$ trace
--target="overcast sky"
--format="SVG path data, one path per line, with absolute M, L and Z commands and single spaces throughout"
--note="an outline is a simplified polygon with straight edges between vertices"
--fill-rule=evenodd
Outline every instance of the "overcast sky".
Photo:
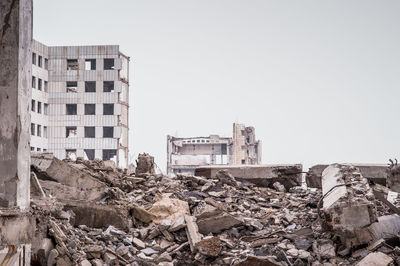
M 400 2 L 387 0 L 275 1 L 259 0 L 58 0 L 34 0 L 34 38 L 48 45 L 73 45 L 120 44 L 120 50 L 131 57 L 130 88 L 130 152 L 132 159 L 140 152 L 147 152 L 155 156 L 157 164 L 165 171 L 166 161 L 166 134 L 182 137 L 215 134 L 231 137 L 233 121 L 256 127 L 256 137 L 263 141 L 263 163 L 303 163 L 306 169 L 313 164 L 340 162 L 386 163 L 389 158 L 400 157 Z

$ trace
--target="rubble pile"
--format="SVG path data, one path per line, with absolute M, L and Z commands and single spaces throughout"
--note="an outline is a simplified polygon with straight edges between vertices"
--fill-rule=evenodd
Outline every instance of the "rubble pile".
M 388 265 L 400 262 L 396 259 L 400 252 L 398 236 L 400 229 L 399 217 L 390 208 L 374 197 L 373 190 L 356 170 L 333 165 L 323 171 L 326 178 L 333 170 L 336 181 L 345 185 L 330 188 L 331 205 L 320 206 L 323 199 L 321 190 L 296 186 L 287 188 L 277 181 L 271 187 L 259 187 L 254 184 L 236 180 L 228 171 L 221 170 L 212 178 L 188 175 L 167 176 L 152 173 L 152 158 L 142 159 L 144 165 L 150 166 L 147 173 L 142 166 L 137 174 L 118 169 L 111 162 L 77 160 L 55 162 L 64 169 L 73 169 L 75 177 L 58 171 L 55 178 L 51 168 L 52 161 L 57 159 L 37 154 L 32 169 L 41 186 L 32 186 L 32 214 L 36 219 L 36 234 L 32 247 L 33 251 L 32 264 L 39 265 L 225 265 L 351 265 Z M 337 232 L 338 226 L 348 229 L 352 222 L 348 217 L 328 229 L 323 226 L 330 213 L 340 218 L 340 210 L 361 205 L 370 210 L 369 222 L 350 227 L 360 233 L 351 235 L 352 242 Z M 361 230 L 369 231 L 368 241 L 360 241 L 367 234 Z M 340 193 L 335 202 L 333 197 L 335 193 Z

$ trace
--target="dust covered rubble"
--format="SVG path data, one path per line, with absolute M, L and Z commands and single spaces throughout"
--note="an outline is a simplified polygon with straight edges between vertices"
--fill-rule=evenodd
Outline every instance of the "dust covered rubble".
M 395 245 L 398 241 L 397 235 L 389 240 L 381 238 L 371 239 L 371 243 L 351 247 L 351 251 L 343 252 L 347 244 L 334 232 L 322 227 L 318 213 L 318 204 L 321 198 L 321 190 L 293 187 L 286 191 L 276 182 L 272 188 L 258 187 L 252 184 L 239 182 L 227 172 L 222 171 L 213 179 L 187 175 L 178 175 L 174 178 L 141 169 L 139 175 L 116 168 L 113 163 L 100 161 L 85 161 L 80 158 L 76 161 L 58 161 L 66 169 L 73 168 L 79 170 L 79 182 L 71 181 L 74 177 L 66 175 L 67 179 L 57 179 L 43 169 L 32 166 L 33 171 L 39 179 L 44 193 L 38 193 L 38 187 L 32 187 L 32 213 L 36 218 L 37 231 L 32 246 L 32 263 L 43 265 L 202 265 L 351 265 L 368 261 L 377 261 L 382 265 L 399 264 L 397 257 L 400 251 Z M 386 205 L 372 198 L 377 213 L 382 216 L 392 213 Z M 91 189 L 85 184 L 85 179 L 90 179 L 93 184 L 100 183 Z

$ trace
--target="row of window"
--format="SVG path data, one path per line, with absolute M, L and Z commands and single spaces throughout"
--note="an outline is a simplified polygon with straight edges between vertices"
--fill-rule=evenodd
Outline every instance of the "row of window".
M 103 150 L 102 151 L 102 159 L 105 160 L 109 160 L 116 156 L 117 152 L 117 150 L 113 149 L 105 149 Z M 86 155 L 89 160 L 94 160 L 95 158 L 95 150 L 93 149 L 84 149 L 84 151 Z M 66 149 L 66 157 L 69 158 L 76 156 L 76 149 Z M 42 149 L 40 148 L 36 148 L 36 151 L 42 151 Z M 31 147 L 31 151 L 35 151 L 35 147 Z M 43 148 L 43 152 L 45 152 L 48 150 Z
M 67 81 L 66 84 L 66 92 L 77 92 L 77 86 L 78 88 L 77 81 Z M 85 81 L 85 92 L 96 92 L 96 81 Z M 113 92 L 114 90 L 114 81 L 103 81 L 103 92 Z
M 105 160 L 109 160 L 116 156 L 117 154 L 117 150 L 115 149 L 103 149 L 102 152 L 102 159 Z M 84 149 L 84 152 L 88 159 L 89 160 L 94 160 L 95 158 L 95 150 L 93 149 Z M 66 149 L 66 158 L 75 159 L 76 159 L 76 155 L 77 151 L 76 149 Z
M 31 147 L 33 146 L 30 147 L 31 151 L 35 151 L 35 148 L 36 147 Z M 42 149 L 41 148 L 37 148 L 36 150 L 38 151 L 42 151 Z M 43 152 L 46 152 L 47 150 L 48 149 L 44 149 L 43 147 Z
M 47 138 L 47 128 L 46 126 L 42 126 L 38 124 L 31 123 L 31 135 L 41 137 Z M 96 127 L 84 127 L 84 137 L 87 138 L 94 138 L 96 137 L 95 128 Z M 77 128 L 76 126 L 72 126 L 70 127 L 66 127 L 66 138 L 70 138 L 77 137 Z M 113 138 L 114 136 L 114 127 L 103 127 L 103 138 Z M 42 129 L 43 127 L 43 131 L 42 133 Z
M 38 67 L 42 67 L 43 69 L 43 57 L 40 55 L 36 55 L 36 53 L 32 53 L 32 63 L 33 65 L 37 65 Z M 48 70 L 48 59 L 46 58 L 44 58 L 44 69 Z
M 37 100 L 37 105 L 35 100 L 32 100 L 31 107 L 31 111 L 36 112 L 40 114 L 42 113 L 42 102 L 38 101 Z M 43 104 L 43 113 L 44 115 L 48 115 L 48 104 L 44 103 Z
M 47 127 L 45 126 L 42 127 L 42 125 L 31 123 L 31 135 L 41 137 L 47 138 Z M 42 133 L 42 129 L 43 127 L 43 131 Z
M 32 88 L 38 88 L 36 89 L 40 90 L 44 89 L 45 92 L 48 92 L 48 81 L 42 80 L 41 78 L 37 78 L 34 76 L 32 76 Z
M 96 104 L 84 104 L 84 114 L 87 115 L 96 115 Z M 103 115 L 114 115 L 114 104 L 103 104 Z M 77 104 L 66 104 L 66 114 L 69 115 L 77 115 Z
M 87 138 L 96 138 L 95 127 L 84 127 L 84 137 Z M 77 137 L 77 128 L 76 126 L 72 126 L 70 127 L 66 127 L 66 138 L 70 138 Z M 114 127 L 103 127 L 103 138 L 113 138 L 114 136 Z
M 77 59 L 67 59 L 67 70 L 79 70 L 79 64 Z M 115 68 L 114 59 L 112 58 L 105 58 L 107 59 L 103 59 L 104 66 L 104 70 L 114 70 Z M 96 70 L 96 59 L 85 59 L 85 70 Z

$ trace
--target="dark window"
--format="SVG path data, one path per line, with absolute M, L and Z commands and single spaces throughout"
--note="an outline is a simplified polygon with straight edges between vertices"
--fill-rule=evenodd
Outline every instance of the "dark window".
M 75 81 L 67 81 L 66 84 L 66 91 L 69 92 L 77 92 L 77 82 Z
M 47 128 L 45 125 L 43 128 L 43 137 L 47 138 L 48 137 Z
M 38 58 L 38 66 L 41 67 L 42 67 L 42 56 L 39 55 Z
M 94 81 L 86 81 L 85 84 L 85 92 L 96 92 L 96 82 Z
M 84 149 L 84 151 L 89 161 L 90 160 L 94 160 L 95 156 L 95 150 L 93 149 Z
M 113 129 L 115 128 L 111 127 L 103 127 L 103 138 L 113 138 Z
M 41 125 L 37 125 L 37 136 L 39 136 L 40 138 L 41 134 Z
M 42 79 L 38 78 L 38 89 L 41 90 L 42 90 Z
M 76 137 L 77 135 L 77 128 L 76 126 L 74 127 L 66 127 L 66 135 L 67 139 L 69 137 Z
M 84 137 L 87 138 L 95 138 L 95 127 L 84 127 Z
M 78 60 L 76 59 L 67 59 L 67 70 L 77 70 L 79 69 Z
M 95 115 L 95 109 L 96 105 L 94 104 L 85 104 L 84 109 L 85 107 L 85 115 Z
M 103 115 L 113 115 L 114 113 L 114 104 L 103 104 Z
M 103 92 L 112 92 L 114 89 L 114 81 L 104 81 L 103 84 Z
M 36 65 L 36 53 L 32 53 L 32 64 Z
M 37 106 L 38 104 L 37 108 L 37 112 L 40 113 L 42 112 L 42 103 L 38 101 Z
M 48 60 L 46 57 L 44 60 L 44 67 L 47 71 L 48 69 Z
M 35 100 L 32 100 L 31 110 L 34 112 L 35 112 Z
M 31 147 L 31 151 L 34 151 L 35 148 L 33 147 Z
M 69 115 L 77 115 L 77 104 L 66 104 L 66 114 Z
M 33 123 L 31 123 L 31 135 L 35 135 L 35 124 Z
M 96 59 L 86 59 L 85 62 L 85 70 L 96 70 Z
M 46 152 L 47 150 L 48 149 L 43 149 L 43 152 Z
M 48 92 L 48 82 L 46 81 L 44 81 L 44 91 L 47 92 Z
M 36 77 L 32 76 L 32 88 L 36 88 Z
M 41 148 L 37 148 L 37 151 L 41 151 Z
M 44 103 L 44 115 L 48 115 L 48 104 Z
M 226 155 L 227 153 L 227 144 L 221 144 L 221 153 L 222 155 Z
M 113 70 L 114 68 L 114 59 L 104 59 L 104 70 Z
M 103 155 L 103 160 L 109 160 L 113 157 L 116 156 L 116 150 L 114 149 L 106 149 L 102 151 Z
M 245 160 L 241 160 L 241 163 L 244 164 L 245 164 Z

